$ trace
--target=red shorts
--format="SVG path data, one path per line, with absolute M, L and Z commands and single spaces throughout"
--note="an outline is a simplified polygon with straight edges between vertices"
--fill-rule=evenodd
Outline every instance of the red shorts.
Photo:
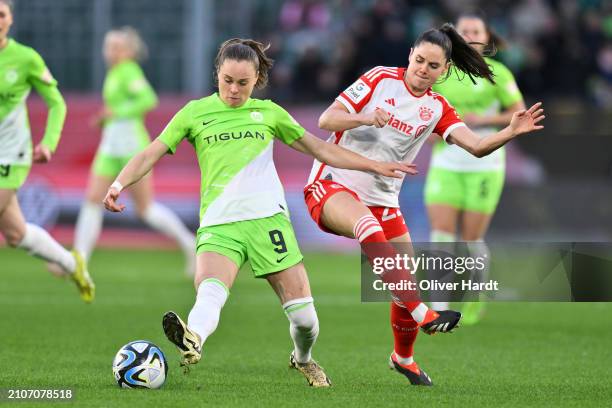
M 323 231 L 335 234 L 337 234 L 323 225 L 321 218 L 322 210 L 326 202 L 330 197 L 339 192 L 344 191 L 352 195 L 358 201 L 360 201 L 356 193 L 343 185 L 333 181 L 324 179 L 315 181 L 315 182 L 305 187 L 304 191 L 305 201 L 312 218 Z M 399 208 L 368 206 L 373 215 L 379 222 L 382 227 L 387 239 L 391 239 L 402 235 L 408 233 L 408 229 L 403 216 Z

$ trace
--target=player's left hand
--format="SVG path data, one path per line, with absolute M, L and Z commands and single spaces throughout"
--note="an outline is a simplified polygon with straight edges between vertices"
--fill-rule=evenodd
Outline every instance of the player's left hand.
M 41 144 L 39 144 L 34 148 L 33 155 L 33 161 L 36 163 L 46 163 L 50 161 L 52 154 L 49 148 Z
M 414 175 L 419 174 L 415 164 L 409 164 L 393 162 L 375 162 L 373 169 L 374 172 L 383 176 L 397 178 L 402 178 L 404 173 L 410 175 Z
M 119 197 L 120 193 L 115 187 L 110 187 L 103 201 L 103 203 L 106 209 L 112 212 L 122 212 L 125 208 L 125 204 L 119 204 L 117 201 Z
M 543 114 L 544 111 L 541 107 L 542 103 L 538 102 L 526 110 L 517 111 L 513 115 L 509 125 L 514 135 L 518 135 L 536 130 L 540 130 L 545 126 L 541 125 L 537 125 L 546 117 Z

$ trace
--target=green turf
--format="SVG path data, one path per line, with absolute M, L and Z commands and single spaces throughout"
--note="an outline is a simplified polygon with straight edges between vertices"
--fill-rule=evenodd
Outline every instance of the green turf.
M 321 333 L 314 354 L 335 383 L 331 389 L 310 389 L 299 374 L 286 368 L 291 347 L 287 321 L 274 294 L 265 281 L 252 279 L 248 270 L 242 272 L 223 311 L 220 326 L 205 346 L 203 360 L 186 377 L 178 366 L 178 355 L 163 335 L 160 322 L 163 312 L 173 309 L 185 317 L 195 299 L 192 284 L 183 276 L 180 253 L 161 251 L 97 251 L 91 264 L 99 295 L 93 305 L 82 304 L 72 284 L 46 275 L 42 263 L 19 251 L 0 248 L 0 270 L 3 278 L 0 287 L 0 387 L 37 388 L 74 388 L 75 401 L 60 406 L 114 406 L 170 407 L 179 406 L 404 406 L 605 406 L 612 400 L 611 379 L 612 304 L 491 304 L 484 322 L 474 327 L 463 327 L 451 335 L 419 336 L 416 359 L 437 384 L 430 388 L 408 386 L 404 378 L 386 368 L 391 346 L 387 304 L 359 304 L 358 260 L 335 254 L 307 254 L 306 259 L 321 324 Z M 115 385 L 111 370 L 112 357 L 120 346 L 135 339 L 147 339 L 161 346 L 170 362 L 169 378 L 161 391 L 122 390 Z

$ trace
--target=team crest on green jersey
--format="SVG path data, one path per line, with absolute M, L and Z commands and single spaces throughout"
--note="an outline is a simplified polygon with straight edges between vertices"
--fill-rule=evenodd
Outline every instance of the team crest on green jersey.
M 8 69 L 5 74 L 5 81 L 10 85 L 12 85 L 16 83 L 18 79 L 18 74 L 17 70 L 13 69 Z

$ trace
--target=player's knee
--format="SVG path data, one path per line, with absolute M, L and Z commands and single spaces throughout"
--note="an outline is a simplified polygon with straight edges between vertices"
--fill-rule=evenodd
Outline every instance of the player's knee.
M 430 241 L 433 242 L 455 242 L 456 238 L 455 234 L 447 230 L 439 229 L 433 229 L 430 233 Z
M 5 231 L 1 231 L 6 241 L 9 246 L 14 248 L 19 246 L 19 245 L 23 240 L 26 231 L 18 228 L 12 228 Z
M 292 326 L 297 330 L 304 332 L 318 332 L 319 326 L 318 317 L 314 305 L 313 300 L 310 296 L 309 298 L 296 299 L 288 302 L 283 305 L 286 314 Z

